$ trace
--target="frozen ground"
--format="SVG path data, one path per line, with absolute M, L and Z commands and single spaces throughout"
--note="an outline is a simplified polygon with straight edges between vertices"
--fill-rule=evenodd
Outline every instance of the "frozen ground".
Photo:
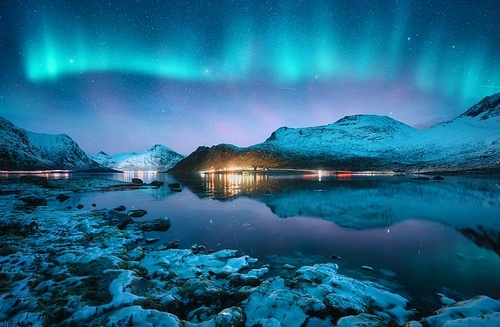
M 498 326 L 500 322 L 500 301 L 482 295 L 464 302 L 443 301 L 449 304 L 430 317 L 421 317 L 406 299 L 377 284 L 344 276 L 335 264 L 317 264 L 312 266 L 288 267 L 292 273 L 285 276 L 268 277 L 270 267 L 261 265 L 256 259 L 229 249 L 205 254 L 202 246 L 195 246 L 191 249 L 179 249 L 156 243 L 152 246 L 145 246 L 144 225 L 128 218 L 125 211 L 67 208 L 59 211 L 47 206 L 26 206 L 27 201 L 44 199 L 49 203 L 61 194 L 72 196 L 73 192 L 112 191 L 137 187 L 106 180 L 86 178 L 60 181 L 29 180 L 25 182 L 1 182 L 0 212 L 0 324 L 23 326 L 269 326 L 477 326 Z M 169 228 L 160 223 L 147 228 Z

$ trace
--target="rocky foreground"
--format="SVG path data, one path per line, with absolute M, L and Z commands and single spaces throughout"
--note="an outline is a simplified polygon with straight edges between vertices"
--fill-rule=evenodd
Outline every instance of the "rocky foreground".
M 58 210 L 46 204 L 56 200 L 63 201 L 64 196 L 71 196 L 73 192 L 106 191 L 145 187 L 163 187 L 159 185 L 118 184 L 114 181 L 91 179 L 77 179 L 65 181 L 46 181 L 42 179 L 32 179 L 21 182 L 2 182 L 0 197 L 0 257 L 0 324 L 19 326 L 375 326 L 497 326 L 500 322 L 500 301 L 484 296 L 479 296 L 467 301 L 452 303 L 428 317 L 421 317 L 406 299 L 375 283 L 353 279 L 341 274 L 337 265 L 330 263 L 294 268 L 290 275 L 279 277 L 267 277 L 270 267 L 259 265 L 258 260 L 230 249 L 204 254 L 202 246 L 194 246 L 190 249 L 178 249 L 176 243 L 145 245 L 155 240 L 146 239 L 144 232 L 167 230 L 171 222 L 165 217 L 149 223 L 140 223 L 132 217 L 141 213 L 137 210 L 125 213 L 123 206 L 101 210 L 69 208 Z M 37 198 L 40 202 L 27 202 Z

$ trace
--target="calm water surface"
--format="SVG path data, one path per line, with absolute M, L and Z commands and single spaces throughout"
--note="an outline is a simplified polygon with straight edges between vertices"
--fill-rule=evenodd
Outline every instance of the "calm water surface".
M 445 177 L 444 181 L 418 180 L 408 176 L 369 176 L 301 174 L 215 174 L 178 176 L 151 173 L 138 175 L 126 174 L 98 175 L 102 177 L 130 181 L 132 177 L 140 177 L 146 182 L 157 180 L 181 183 L 182 192 L 171 192 L 167 186 L 154 189 L 101 193 L 73 197 L 63 204 L 52 202 L 48 205 L 62 206 L 82 204 L 88 209 L 93 202 L 99 209 L 123 204 L 128 208 L 146 209 L 148 213 L 143 219 L 153 219 L 165 216 L 170 218 L 172 226 L 166 233 L 149 233 L 149 237 L 159 237 L 163 243 L 178 238 L 182 247 L 189 247 L 193 244 L 204 244 L 209 249 L 237 249 L 275 267 L 271 274 L 288 274 L 281 268 L 285 262 L 296 266 L 327 262 L 338 262 L 340 272 L 349 276 L 376 281 L 405 296 L 422 310 L 433 310 L 438 304 L 435 292 L 443 292 L 456 299 L 482 294 L 500 299 L 500 177 Z M 373 272 L 360 269 L 363 264 L 374 268 Z M 341 261 L 331 260 L 332 253 L 341 256 Z

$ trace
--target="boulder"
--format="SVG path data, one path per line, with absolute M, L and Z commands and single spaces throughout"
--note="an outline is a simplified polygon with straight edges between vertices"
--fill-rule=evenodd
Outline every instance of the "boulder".
M 23 201 L 27 206 L 34 206 L 32 207 L 43 206 L 47 206 L 47 201 L 45 198 L 36 196 L 27 196 L 29 197 L 24 197 L 19 200 Z
M 83 208 L 85 206 L 82 204 L 78 204 L 77 207 L 79 210 Z
M 179 294 L 186 298 L 188 298 L 195 302 L 202 303 L 210 306 L 215 305 L 220 305 L 223 301 L 223 300 L 227 295 L 226 291 L 210 280 L 209 279 L 193 278 L 187 280 L 179 289 Z
M 216 327 L 244 327 L 246 323 L 247 319 L 246 315 L 243 309 L 239 307 L 233 306 L 223 310 L 215 317 L 214 322 Z
M 110 209 L 116 211 L 121 212 L 126 210 L 126 207 L 122 205 L 118 206 Z
M 180 183 L 170 183 L 167 185 L 171 188 L 180 188 Z
M 443 177 L 438 175 L 439 176 L 436 176 L 432 179 L 435 180 L 444 180 L 444 178 Z
M 136 209 L 132 210 L 129 210 L 127 214 L 131 217 L 134 218 L 138 218 L 142 217 L 147 214 L 147 211 L 142 209 Z
M 128 215 L 114 210 L 110 210 L 105 213 L 104 217 L 105 221 L 106 219 L 110 225 L 115 226 L 122 230 L 130 223 L 133 222 L 132 218 Z
M 138 178 L 133 178 L 132 181 L 132 183 L 142 185 L 144 183 L 142 179 Z
M 156 220 L 140 223 L 139 228 L 143 231 L 166 231 L 170 228 L 171 224 L 171 223 L 168 217 L 163 217 L 161 218 Z
M 63 202 L 70 198 L 71 197 L 65 194 L 60 194 L 56 196 L 56 200 L 57 200 L 62 203 Z
M 161 239 L 157 238 L 146 238 L 145 241 L 146 244 L 152 244 L 157 242 Z
M 156 181 L 152 181 L 150 184 L 151 186 L 160 187 L 164 185 L 164 182 L 159 181 L 155 180 Z
M 175 249 L 179 248 L 179 240 L 175 239 L 170 241 L 165 245 L 167 249 Z

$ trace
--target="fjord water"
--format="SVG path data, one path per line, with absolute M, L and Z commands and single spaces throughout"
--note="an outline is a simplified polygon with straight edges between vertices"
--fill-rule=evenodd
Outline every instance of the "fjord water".
M 274 267 L 270 274 L 291 274 L 282 268 L 285 263 L 296 266 L 327 262 L 337 262 L 341 273 L 358 278 L 376 281 L 405 296 L 420 306 L 437 307 L 438 298 L 435 293 L 445 293 L 456 300 L 482 294 L 500 298 L 500 178 L 489 176 L 450 176 L 441 181 L 416 178 L 412 176 L 359 176 L 344 174 L 326 176 L 314 172 L 286 174 L 249 173 L 241 174 L 220 173 L 188 175 L 150 174 L 133 175 L 129 174 L 99 175 L 104 177 L 127 181 L 139 176 L 146 182 L 158 179 L 166 183 L 162 188 L 112 192 L 75 196 L 62 204 L 53 201 L 48 204 L 64 207 L 81 203 L 90 209 L 93 202 L 100 209 L 124 204 L 128 209 L 145 209 L 149 212 L 142 220 L 153 219 L 168 216 L 173 224 L 167 232 L 149 233 L 147 237 L 159 237 L 162 243 L 178 238 L 182 247 L 189 247 L 193 244 L 203 244 L 209 249 L 236 249 Z M 167 185 L 174 182 L 181 183 L 182 192 L 171 191 Z M 370 266 L 374 271 L 364 270 L 360 266 Z M 340 256 L 342 260 L 331 259 L 332 254 Z

